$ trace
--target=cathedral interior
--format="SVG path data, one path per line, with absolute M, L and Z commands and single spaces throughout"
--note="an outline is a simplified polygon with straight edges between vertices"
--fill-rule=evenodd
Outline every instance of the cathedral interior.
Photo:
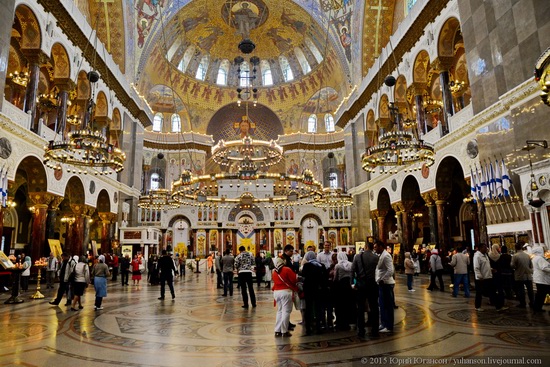
M 0 294 L 0 362 L 5 366 L 123 365 L 128 366 L 263 366 L 468 365 L 476 361 L 485 365 L 541 365 L 549 363 L 550 315 L 512 307 L 507 313 L 475 313 L 473 300 L 426 292 L 429 276 L 415 277 L 417 293 L 406 292 L 403 270 L 404 252 L 438 249 L 442 253 L 465 246 L 472 249 L 483 243 L 514 249 L 516 242 L 548 248 L 545 240 L 550 237 L 550 131 L 544 122 L 550 111 L 550 38 L 550 2 L 542 0 L 4 0 L 0 1 L 0 163 L 0 284 L 7 291 Z M 206 256 L 243 246 L 252 253 L 280 255 L 287 244 L 303 252 L 309 245 L 321 250 L 326 240 L 337 251 L 360 251 L 367 242 L 382 241 L 392 253 L 396 270 L 395 333 L 366 341 L 347 331 L 305 337 L 297 331 L 291 339 L 273 339 L 275 313 L 270 289 L 258 290 L 258 308 L 242 311 L 238 298 L 222 298 L 210 273 L 189 273 L 175 282 L 177 299 L 172 303 L 157 302 L 158 289 L 144 282 L 138 287 L 124 287 L 112 282 L 103 312 L 92 312 L 93 287 L 84 296 L 85 309 L 78 313 L 47 305 L 55 291 L 42 289 L 45 299 L 31 299 L 29 292 L 18 297 L 25 302 L 9 304 L 11 280 L 7 256 L 25 252 L 34 262 L 52 253 L 141 255 L 146 259 L 165 250 L 186 258 L 190 269 L 206 268 Z M 40 286 L 40 265 L 31 269 L 31 288 Z M 292 311 L 291 322 L 301 321 L 300 311 Z

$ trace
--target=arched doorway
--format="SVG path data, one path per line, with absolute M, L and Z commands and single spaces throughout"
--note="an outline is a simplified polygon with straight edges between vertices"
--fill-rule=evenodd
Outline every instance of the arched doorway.
M 403 247 L 405 251 L 411 251 L 414 244 L 418 242 L 426 244 L 430 237 L 429 215 L 423 199 L 420 193 L 420 188 L 417 180 L 414 176 L 410 175 L 404 178 L 401 197 L 402 209 L 402 215 L 401 219 L 402 223 L 402 237 Z
M 377 232 L 374 236 L 384 243 L 388 242 L 387 241 L 389 232 L 397 230 L 397 221 L 395 217 L 395 210 L 392 208 L 388 191 L 383 187 L 378 194 L 377 203 L 377 212 L 375 215 L 377 219 L 377 227 L 376 225 Z
M 316 250 L 320 248 L 319 246 L 321 239 L 319 234 L 322 229 L 321 224 L 322 222 L 319 217 L 313 214 L 309 214 L 304 216 L 301 222 L 301 243 L 299 249 L 301 250 L 306 248 L 309 246 L 315 246 Z

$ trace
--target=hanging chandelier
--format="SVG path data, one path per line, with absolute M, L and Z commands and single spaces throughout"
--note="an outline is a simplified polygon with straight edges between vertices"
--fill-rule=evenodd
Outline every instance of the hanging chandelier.
M 228 141 L 220 140 L 216 145 L 212 147 L 212 159 L 223 169 L 229 169 L 231 166 L 238 165 L 242 168 L 253 168 L 262 170 L 270 167 L 278 163 L 282 160 L 282 155 L 283 151 L 282 147 L 272 140 L 271 141 L 255 140 L 246 135 L 243 139 L 239 140 Z
M 166 189 L 151 189 L 148 193 L 139 197 L 138 206 L 139 208 L 146 209 L 160 210 L 173 209 L 177 208 L 181 205 L 171 197 L 171 192 Z
M 348 207 L 353 205 L 353 199 L 351 195 L 343 192 L 341 189 L 328 188 L 324 188 L 321 193 L 321 194 L 313 203 L 314 207 L 325 208 L 341 208 Z
M 26 87 L 30 77 L 28 72 L 24 71 L 17 72 L 16 70 L 15 72 L 9 74 L 9 78 L 11 78 L 12 82 L 23 87 Z

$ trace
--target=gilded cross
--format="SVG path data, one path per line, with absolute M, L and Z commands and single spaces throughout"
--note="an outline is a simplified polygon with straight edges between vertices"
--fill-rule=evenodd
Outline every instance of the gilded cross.
M 111 52 L 110 31 L 110 26 L 108 10 L 108 3 L 114 3 L 114 0 L 95 0 L 99 3 L 103 3 L 104 7 L 105 19 L 106 28 L 107 44 L 106 46 L 109 53 Z
M 382 13 L 383 10 L 387 10 L 390 8 L 382 6 L 382 4 L 383 0 L 378 0 L 378 6 L 375 6 L 371 5 L 370 8 L 372 10 L 377 10 L 376 21 L 375 45 L 374 50 L 375 54 L 377 55 L 379 54 L 378 50 L 379 46 L 380 25 L 381 21 Z

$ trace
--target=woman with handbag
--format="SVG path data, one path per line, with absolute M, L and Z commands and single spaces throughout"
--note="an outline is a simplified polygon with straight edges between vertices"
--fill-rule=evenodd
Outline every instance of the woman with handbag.
M 78 302 L 78 309 L 83 309 L 81 301 L 84 291 L 90 281 L 90 277 L 89 268 L 86 256 L 81 256 L 78 263 L 74 269 L 75 279 L 72 285 L 73 289 L 74 295 L 71 307 L 71 311 L 77 311 L 76 305 Z
M 141 257 L 140 259 L 136 254 L 132 262 L 132 276 L 133 284 L 138 286 L 141 279 L 141 268 L 143 263 Z
M 274 259 L 275 268 L 272 273 L 273 289 L 272 287 L 275 302 L 277 307 L 276 321 L 275 326 L 275 337 L 289 337 L 292 335 L 288 330 L 293 303 L 293 293 L 298 291 L 296 284 L 296 275 L 291 268 L 284 266 L 286 262 L 281 258 L 278 257 Z

